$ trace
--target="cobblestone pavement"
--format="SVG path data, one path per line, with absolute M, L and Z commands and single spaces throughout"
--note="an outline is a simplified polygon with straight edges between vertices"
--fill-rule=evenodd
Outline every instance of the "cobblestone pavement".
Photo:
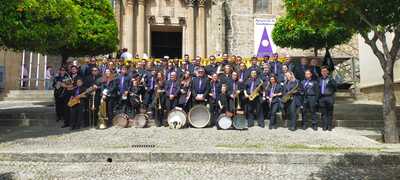
M 0 179 L 4 178 L 17 179 L 120 179 L 164 179 L 162 180 L 175 179 L 268 179 L 296 180 L 303 179 L 338 179 L 342 180 L 351 179 L 378 179 L 382 180 L 389 179 L 400 179 L 399 173 L 400 167 L 375 167 L 371 166 L 365 167 L 350 167 L 331 165 L 326 166 L 306 165 L 299 165 L 293 164 L 289 165 L 277 164 L 231 164 L 220 163 L 166 162 L 142 162 L 120 163 L 46 163 L 20 162 L 0 162 Z
M 378 132 L 366 130 L 356 130 L 344 128 L 337 128 L 330 132 L 320 130 L 314 131 L 310 128 L 306 130 L 289 131 L 285 128 L 279 128 L 275 130 L 270 130 L 266 128 L 253 127 L 246 131 L 226 130 L 217 130 L 214 128 L 208 128 L 200 129 L 190 128 L 175 130 L 164 127 L 160 128 L 153 127 L 141 129 L 131 128 L 127 128 L 123 129 L 114 127 L 104 130 L 88 129 L 83 129 L 76 131 L 71 131 L 59 128 L 61 123 L 54 126 L 4 129 L 0 129 L 0 152 L 120 152 L 129 152 L 135 149 L 131 147 L 146 145 L 154 145 L 153 150 L 172 151 L 193 151 L 193 150 L 210 152 L 219 151 L 245 151 L 258 152 L 273 151 L 277 152 L 286 151 L 357 151 L 355 152 L 364 151 L 400 151 L 400 146 L 383 144 L 369 138 L 364 135 L 376 136 Z

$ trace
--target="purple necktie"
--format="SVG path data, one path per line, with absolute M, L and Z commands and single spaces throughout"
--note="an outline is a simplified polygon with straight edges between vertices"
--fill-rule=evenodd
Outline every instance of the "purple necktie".
M 216 96 L 216 92 L 215 81 L 213 84 L 213 97 L 215 100 Z
M 276 75 L 277 73 L 277 64 L 278 63 L 274 62 L 274 71 Z
M 124 76 L 122 76 L 120 85 L 120 89 L 121 95 L 124 91 L 124 88 L 123 90 L 124 84 Z
M 152 77 L 151 80 L 151 85 L 150 89 L 153 90 L 154 88 L 154 77 Z
M 251 89 L 250 90 L 252 94 L 254 87 L 254 79 L 251 84 Z
M 272 97 L 274 92 L 275 88 L 276 85 L 274 85 L 271 90 L 269 96 L 270 97 Z
M 172 95 L 172 91 L 174 86 L 174 82 L 172 82 L 172 84 L 170 88 L 169 94 Z
M 198 87 L 200 91 L 202 83 L 202 79 L 199 79 L 199 87 Z
M 75 93 L 75 96 L 78 96 L 79 94 L 80 88 L 78 86 Z
M 325 81 L 323 78 L 321 88 L 321 94 L 324 94 L 325 90 Z
M 243 76 L 244 73 L 242 71 L 240 79 L 243 80 L 243 78 L 244 74 Z

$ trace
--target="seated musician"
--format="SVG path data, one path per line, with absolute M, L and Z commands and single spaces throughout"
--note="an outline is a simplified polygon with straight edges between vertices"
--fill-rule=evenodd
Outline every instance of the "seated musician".
M 193 97 L 192 101 L 192 105 L 201 104 L 205 104 L 207 100 L 207 96 L 209 92 L 209 83 L 208 79 L 205 75 L 205 73 L 204 68 L 200 67 L 199 69 L 198 67 L 197 75 L 194 79 L 193 77 L 192 90 L 192 97 Z
M 210 112 L 211 114 L 211 120 L 212 124 L 217 124 L 217 122 L 216 122 L 219 115 L 219 104 L 218 102 L 221 91 L 221 85 L 219 80 L 218 79 L 218 75 L 215 73 L 214 73 L 210 82 L 210 89 L 208 99 Z
M 181 83 L 180 87 L 181 87 L 179 95 L 178 106 L 182 108 L 184 111 L 188 113 L 191 107 L 191 94 L 192 78 L 191 74 L 189 71 L 185 71 L 183 77 L 182 81 L 181 79 Z
M 227 83 L 228 89 L 228 93 L 233 101 L 234 102 L 234 106 L 235 108 L 237 107 L 239 108 L 235 110 L 242 110 L 242 108 L 244 108 L 243 88 L 243 83 L 240 83 L 238 80 L 238 74 L 235 72 L 233 72 L 231 78 L 231 80 L 228 85 Z
M 219 114 L 223 114 L 223 113 L 228 117 L 232 118 L 235 110 L 235 104 L 234 99 L 233 99 L 230 97 L 227 84 L 222 84 L 221 87 L 221 92 L 218 99 L 219 113 Z M 217 122 L 217 127 L 219 130 L 218 124 Z
M 79 98 L 81 102 L 71 107 L 70 112 L 71 124 L 71 130 L 73 130 L 80 129 L 83 124 L 82 125 L 84 118 L 84 112 L 86 97 L 87 96 L 81 93 L 85 92 L 85 88 L 83 85 L 83 81 L 81 78 L 77 78 L 79 79 L 76 79 L 76 87 L 72 90 L 73 94 L 72 94 L 71 98 Z
M 281 99 L 283 91 L 283 88 L 281 84 L 279 83 L 278 82 L 277 78 L 275 75 L 271 75 L 269 82 L 270 84 L 267 90 L 267 101 L 269 105 L 270 113 L 270 118 L 269 129 L 276 129 L 277 127 L 276 113 L 279 111 L 281 105 Z
M 132 117 L 141 112 L 140 111 L 141 105 L 143 104 L 142 95 L 144 91 L 144 87 L 140 85 L 140 79 L 138 78 L 132 78 L 131 83 L 131 85 L 128 91 L 129 103 L 126 113 Z

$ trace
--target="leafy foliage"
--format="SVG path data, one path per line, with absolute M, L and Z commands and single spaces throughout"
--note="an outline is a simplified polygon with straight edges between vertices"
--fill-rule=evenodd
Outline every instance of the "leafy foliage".
M 335 45 L 342 44 L 347 42 L 351 39 L 353 32 L 345 28 L 335 21 L 333 20 L 326 21 L 323 25 L 319 26 L 315 26 L 309 22 L 307 18 L 302 18 L 303 14 L 298 12 L 301 7 L 296 4 L 290 1 L 284 1 L 287 9 L 287 14 L 279 19 L 275 25 L 272 35 L 275 43 L 279 46 L 284 47 L 296 48 L 305 49 L 315 48 L 317 49 L 334 47 Z

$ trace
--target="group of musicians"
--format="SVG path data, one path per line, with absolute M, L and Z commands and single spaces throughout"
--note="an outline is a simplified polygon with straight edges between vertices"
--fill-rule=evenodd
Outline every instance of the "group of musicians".
M 136 64 L 128 64 L 118 60 L 105 60 L 99 64 L 94 57 L 86 64 L 79 66 L 71 63 L 61 67 L 54 83 L 57 119 L 64 122 L 63 127 L 69 127 L 73 129 L 90 126 L 92 121 L 98 127 L 99 111 L 104 102 L 107 118 L 107 127 L 111 126 L 112 118 L 117 114 L 122 112 L 133 116 L 144 111 L 154 118 L 157 126 L 167 126 L 166 120 L 168 112 L 178 107 L 187 112 L 193 107 L 200 104 L 208 107 L 211 115 L 210 127 L 216 125 L 218 116 L 223 113 L 230 117 L 234 117 L 237 111 L 242 110 L 248 123 L 248 127 L 253 127 L 256 120 L 258 126 L 263 127 L 265 118 L 270 118 L 269 129 L 277 129 L 277 113 L 281 112 L 288 121 L 287 125 L 289 130 L 296 131 L 297 111 L 300 110 L 302 115 L 301 129 L 307 129 L 309 120 L 307 114 L 311 114 L 311 129 L 318 130 L 317 111 L 322 113 L 322 130 L 333 130 L 332 119 L 336 87 L 336 82 L 331 76 L 327 67 L 319 67 L 317 59 L 308 60 L 304 57 L 298 65 L 288 60 L 282 64 L 278 59 L 278 55 L 274 53 L 273 57 L 265 56 L 261 62 L 255 56 L 251 60 L 251 66 L 247 66 L 240 56 L 230 56 L 223 54 L 221 63 L 213 56 L 209 56 L 210 64 L 202 67 L 200 56 L 190 61 L 188 55 L 185 55 L 183 60 L 164 58 L 157 62 L 144 59 Z M 77 99 L 77 103 L 70 103 L 71 99 Z

